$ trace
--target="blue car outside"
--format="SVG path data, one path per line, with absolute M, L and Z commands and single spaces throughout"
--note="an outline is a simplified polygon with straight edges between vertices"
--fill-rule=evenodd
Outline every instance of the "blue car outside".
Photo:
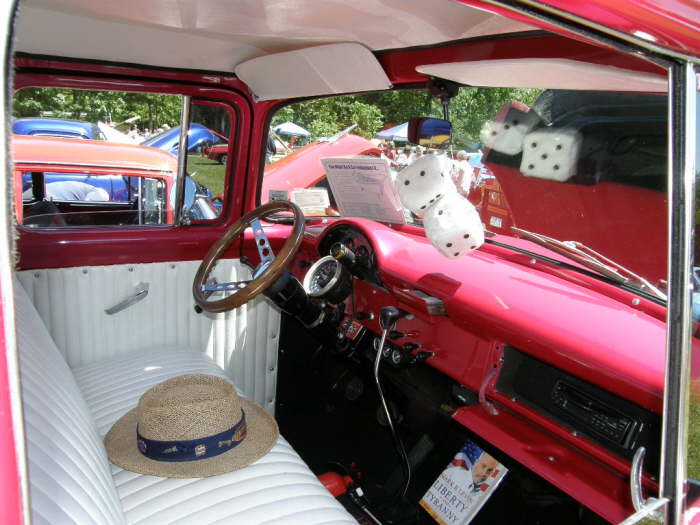
M 98 127 L 95 124 L 86 122 L 57 119 L 41 118 L 21 118 L 13 121 L 13 134 L 57 137 L 87 139 L 91 139 L 104 140 L 105 139 Z
M 195 123 L 191 123 L 188 133 L 188 152 L 199 151 L 204 147 L 221 142 L 221 139 L 209 129 L 201 124 Z M 165 131 L 142 142 L 141 145 L 153 147 L 167 151 L 178 156 L 180 133 L 180 127 L 178 126 Z
M 132 177 L 124 175 L 93 175 L 82 173 L 48 172 L 44 172 L 44 184 L 67 181 L 74 181 L 81 182 L 106 191 L 109 198 L 107 202 L 122 203 L 132 202 L 138 194 L 140 177 Z M 212 196 L 208 188 L 193 180 L 188 176 L 185 183 L 185 202 L 194 202 L 198 196 L 203 197 L 210 202 L 212 209 L 217 211 L 217 216 L 221 209 L 221 203 L 217 201 L 212 201 Z M 27 199 L 31 199 L 31 194 L 27 194 L 32 187 L 32 172 L 26 172 L 22 178 L 23 186 L 22 190 Z M 200 219 L 205 219 L 210 217 L 199 217 L 195 215 L 191 218 Z M 174 199 L 174 192 L 172 197 Z
M 109 202 L 130 202 L 138 192 L 138 177 L 132 177 L 120 175 L 93 175 L 82 173 L 48 172 L 44 172 L 44 180 L 46 184 L 65 181 L 75 181 L 85 183 L 98 188 L 104 189 L 107 193 L 109 197 Z M 23 186 L 23 194 L 32 187 L 32 173 L 24 173 L 22 178 Z

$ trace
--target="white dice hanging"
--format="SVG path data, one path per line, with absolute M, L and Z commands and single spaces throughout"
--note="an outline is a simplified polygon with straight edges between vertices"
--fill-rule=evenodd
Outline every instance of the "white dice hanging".
M 563 182 L 572 177 L 575 173 L 581 142 L 581 136 L 578 131 L 567 129 L 545 129 L 534 131 L 526 135 L 523 145 L 523 153 L 520 168 L 521 173 L 526 176 L 548 179 Z
M 502 120 L 498 118 L 485 124 L 481 131 L 481 142 L 488 148 L 509 155 L 517 155 L 523 148 L 523 140 L 528 133 L 541 123 L 541 119 L 536 112 L 531 110 L 525 111 L 512 107 L 510 102 L 499 114 L 505 113 Z
M 449 167 L 445 161 L 444 156 L 424 155 L 400 172 L 397 177 L 395 182 L 402 205 L 419 217 L 423 216 L 428 208 L 447 193 L 456 191 L 451 180 Z
M 455 258 L 468 253 L 480 247 L 484 241 L 484 228 L 476 208 L 465 198 L 454 191 L 442 197 L 434 206 L 429 207 L 424 217 L 424 227 L 426 236 L 437 250 L 443 255 L 449 258 Z

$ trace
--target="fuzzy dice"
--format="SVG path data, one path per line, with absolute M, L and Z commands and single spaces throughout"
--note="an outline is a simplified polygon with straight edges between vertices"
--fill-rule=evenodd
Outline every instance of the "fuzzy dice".
M 523 145 L 523 151 L 520 169 L 521 173 L 526 176 L 548 179 L 563 182 L 567 180 L 575 174 L 576 166 L 581 143 L 581 134 L 575 130 L 559 129 L 540 129 L 526 135 Z
M 538 114 L 534 111 L 530 110 L 526 111 L 507 105 L 500 113 L 496 120 L 487 122 L 481 130 L 481 139 L 484 146 L 498 152 L 510 155 L 515 155 L 519 153 L 523 150 L 523 141 L 526 135 L 533 129 L 541 124 L 541 120 Z
M 428 208 L 449 192 L 454 192 L 455 188 L 450 178 L 450 171 L 444 156 L 424 155 L 418 159 L 399 173 L 395 182 L 399 196 L 403 206 L 421 218 Z
M 437 250 L 443 255 L 449 258 L 454 258 L 468 253 L 480 247 L 484 241 L 484 229 L 479 214 L 473 205 L 465 198 L 455 192 L 451 192 L 443 197 L 427 210 L 424 217 L 424 225 L 426 236 Z
M 450 259 L 466 254 L 482 245 L 484 241 L 484 230 L 478 212 L 468 200 L 460 195 L 451 179 L 447 160 L 445 156 L 428 155 L 418 159 L 412 164 L 399 173 L 395 182 L 402 205 L 418 216 L 422 216 L 426 236 L 439 252 Z

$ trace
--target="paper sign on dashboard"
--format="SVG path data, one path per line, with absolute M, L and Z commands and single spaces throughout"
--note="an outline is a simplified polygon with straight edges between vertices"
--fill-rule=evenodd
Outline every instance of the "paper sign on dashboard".
M 305 214 L 313 214 L 324 215 L 326 210 L 330 205 L 328 190 L 325 188 L 314 188 L 312 189 L 303 189 L 293 190 L 291 193 L 291 201 L 299 206 Z
M 387 161 L 381 158 L 365 156 L 347 156 L 321 159 L 332 191 L 342 216 L 363 217 L 381 222 L 405 224 L 404 212 L 399 199 Z

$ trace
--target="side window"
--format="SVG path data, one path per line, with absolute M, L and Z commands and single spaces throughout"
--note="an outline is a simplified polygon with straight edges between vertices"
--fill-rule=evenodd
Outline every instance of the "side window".
M 208 220 L 216 218 L 221 214 L 226 186 L 225 182 L 233 145 L 228 143 L 232 133 L 232 120 L 229 107 L 219 103 L 196 100 L 192 104 L 190 125 L 188 135 L 187 171 L 192 183 L 185 187 L 185 206 L 189 217 L 194 220 Z
M 78 227 L 156 225 L 172 225 L 174 218 L 182 96 L 145 93 L 81 90 L 57 88 L 26 88 L 15 93 L 13 104 L 13 134 L 12 141 L 15 181 L 15 200 L 19 222 L 28 227 Z M 214 102 L 193 100 L 189 130 L 185 186 L 185 217 L 197 221 L 217 219 L 221 212 L 230 152 L 228 137 L 232 134 L 232 111 L 229 106 Z
M 170 223 L 173 219 L 166 205 L 167 180 L 163 177 L 154 177 L 149 174 L 129 175 L 110 173 L 33 171 L 19 173 L 17 182 L 21 184 L 21 223 L 30 228 L 54 227 L 141 225 L 161 225 Z

